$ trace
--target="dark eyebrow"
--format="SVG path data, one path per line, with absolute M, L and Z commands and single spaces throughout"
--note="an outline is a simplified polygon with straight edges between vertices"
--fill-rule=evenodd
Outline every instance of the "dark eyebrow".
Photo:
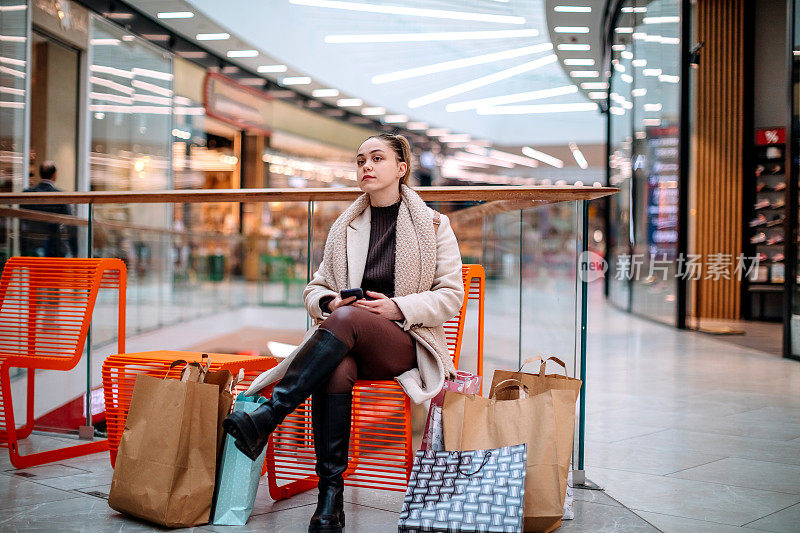
M 377 152 L 383 152 L 383 150 L 381 149 L 375 149 L 371 151 L 370 154 Z M 364 155 L 364 154 L 359 153 L 358 155 L 357 153 L 357 157 L 360 157 Z

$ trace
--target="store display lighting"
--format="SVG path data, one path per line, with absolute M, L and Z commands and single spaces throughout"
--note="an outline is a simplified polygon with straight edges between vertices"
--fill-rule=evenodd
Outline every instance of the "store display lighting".
M 653 111 L 653 112 L 662 110 L 662 104 L 660 103 L 648 103 L 643 106 L 644 111 Z
M 644 76 L 657 77 L 662 74 L 662 69 L 650 68 L 648 69 L 644 69 L 642 72 Z
M 644 24 L 655 24 L 676 23 L 680 23 L 680 16 L 655 16 L 653 17 L 644 17 L 643 20 Z
M 174 76 L 172 73 L 165 72 L 142 68 L 134 67 L 131 71 L 132 75 L 135 76 L 146 77 L 168 81 L 173 80 Z
M 414 131 L 425 130 L 429 127 L 428 126 L 427 123 L 421 122 L 410 122 L 406 125 L 407 129 Z
M 477 114 L 482 115 L 505 115 L 528 114 L 544 114 L 568 112 L 572 112 L 593 111 L 597 110 L 597 104 L 593 103 L 568 103 L 564 104 L 550 104 L 528 105 L 515 105 L 477 108 Z
M 643 13 L 647 11 L 647 7 L 623 7 L 621 11 L 623 12 L 621 13 Z
M 307 85 L 312 83 L 312 78 L 305 76 L 298 76 L 294 77 L 285 77 L 280 80 L 280 84 L 284 86 L 301 85 Z
M 625 114 L 625 110 L 620 107 L 612 106 L 608 109 L 610 113 L 616 115 L 623 115 Z
M 570 94 L 578 92 L 578 88 L 574 85 L 568 85 L 566 86 L 501 96 L 485 98 L 468 101 L 454 103 L 446 105 L 446 110 L 449 112 L 461 111 L 483 107 L 523 102 Z
M 196 34 L 195 39 L 201 41 L 226 40 L 230 38 L 230 34 L 222 32 L 220 33 L 204 33 Z
M 262 65 L 256 68 L 259 73 L 279 73 L 286 72 L 289 68 L 285 65 Z
M 330 35 L 325 37 L 325 42 L 332 44 L 355 43 L 380 43 L 413 42 L 452 41 L 468 40 L 501 39 L 527 37 L 536 37 L 540 33 L 535 29 L 518 30 L 480 31 L 445 32 L 412 33 L 392 34 L 365 34 L 343 35 Z
M 564 60 L 564 65 L 571 66 L 592 66 L 596 63 L 594 59 L 574 58 L 568 58 Z
M 26 103 L 22 102 L 4 101 L 0 101 L 0 108 L 21 109 L 23 109 Z
M 585 33 L 589 33 L 590 28 L 585 26 L 557 26 L 552 30 L 556 33 L 577 33 L 581 34 Z
M 194 13 L 189 11 L 178 11 L 176 12 L 161 12 L 157 13 L 157 18 L 162 19 L 188 19 L 194 17 Z
M 615 33 L 624 34 L 629 34 L 633 33 L 633 28 L 631 27 L 619 27 L 615 28 Z
M 485 13 L 443 10 L 408 7 L 400 5 L 382 5 L 357 2 L 330 0 L 290 0 L 291 4 L 304 6 L 365 12 L 442 19 L 461 20 L 507 24 L 523 24 L 527 21 L 524 17 L 501 15 Z
M 175 137 L 186 140 L 190 139 L 191 135 L 191 132 L 176 128 L 172 130 L 172 135 Z
M 440 128 L 431 128 L 426 131 L 426 135 L 433 137 L 437 137 L 447 135 L 450 133 L 448 129 Z
M 126 35 L 122 36 L 122 41 L 126 42 L 130 42 L 134 41 L 136 37 L 132 35 Z
M 564 168 L 564 162 L 557 158 L 527 146 L 523 146 L 521 150 L 524 155 L 531 158 L 542 162 L 556 168 Z
M 623 59 L 627 59 L 629 60 L 634 58 L 633 53 L 629 51 L 622 51 L 620 55 Z
M 662 74 L 658 76 L 659 81 L 667 83 L 675 83 L 675 84 L 679 83 L 680 79 L 680 77 L 676 75 L 675 76 L 671 75 L 666 75 Z
M 94 38 L 90 40 L 90 44 L 95 46 L 104 45 L 120 45 L 120 39 L 110 38 Z
M 632 84 L 633 82 L 633 78 L 631 75 L 627 74 L 621 74 L 620 77 L 621 80 L 627 83 Z
M 24 11 L 28 8 L 26 4 L 17 4 L 19 5 L 14 5 L 0 6 L 0 13 L 3 12 L 7 12 Z
M 592 9 L 590 6 L 580 6 L 562 5 L 558 5 L 553 7 L 555 12 L 580 13 L 591 13 Z
M 408 117 L 405 115 L 386 115 L 383 120 L 384 123 L 389 124 L 404 123 L 408 121 Z
M 636 59 L 632 61 L 632 65 L 635 67 L 643 67 L 647 65 L 647 60 L 645 59 Z
M 613 67 L 615 71 L 621 72 L 625 72 L 626 70 L 625 66 L 619 63 L 615 60 L 611 63 L 613 63 Z
M 647 89 L 645 88 L 636 88 L 631 91 L 632 96 L 636 97 L 640 97 L 646 95 L 647 93 Z
M 591 48 L 589 44 L 575 44 L 566 43 L 562 44 L 558 44 L 557 49 L 561 51 L 590 51 Z
M 616 44 L 612 45 L 612 50 L 615 51 L 621 51 L 626 49 L 626 45 L 622 44 Z
M 96 85 L 105 87 L 130 95 L 134 94 L 135 90 L 132 88 L 127 86 L 107 79 L 101 78 L 94 76 L 90 76 L 90 82 Z M 0 67 L 1 69 L 5 67 Z
M 361 112 L 363 116 L 377 116 L 384 115 L 386 111 L 384 107 L 364 107 Z
M 0 56 L 0 63 L 3 63 L 11 65 L 23 67 L 26 65 L 26 61 L 22 60 L 5 57 Z
M 554 53 L 545 57 L 541 58 L 485 76 L 466 82 L 413 99 L 408 102 L 408 106 L 413 109 L 482 87 L 487 86 L 523 73 L 534 70 L 555 62 L 558 59 Z
M 232 58 L 242 58 L 257 57 L 259 53 L 257 50 L 249 49 L 247 50 L 232 50 L 227 52 L 227 57 Z
M 377 75 L 372 78 L 372 83 L 377 84 L 385 83 L 462 68 L 515 58 L 552 50 L 552 43 L 543 43 L 519 48 L 448 61 L 398 71 L 390 73 Z
M 645 119 L 641 122 L 646 126 L 660 126 L 661 124 L 661 120 L 659 119 Z
M 604 99 L 608 96 L 606 92 L 589 92 L 587 96 L 591 99 Z
M 581 169 L 588 169 L 588 163 L 585 157 L 580 150 L 575 142 L 570 142 L 569 147 L 576 162 Z
M 333 97 L 339 96 L 340 92 L 336 89 L 316 89 L 312 91 L 312 96 L 316 98 L 320 98 Z
M 588 71 L 574 71 L 570 72 L 570 76 L 576 78 L 594 78 L 599 77 L 599 71 L 594 71 L 590 70 Z
M 139 89 L 146 90 L 153 93 L 158 95 L 170 97 L 173 95 L 173 91 L 169 89 L 159 86 L 155 84 L 134 79 L 131 83 L 131 86 Z
M 585 82 L 580 85 L 582 89 L 586 90 L 601 89 L 608 89 L 608 82 Z
M 23 96 L 25 95 L 25 91 L 24 89 L 20 89 L 7 87 L 0 87 L 0 93 L 7 94 L 9 94 L 19 96 Z
M 353 98 L 346 98 L 337 100 L 337 107 L 356 107 L 360 106 L 364 103 L 361 99 Z
M 130 71 L 124 69 L 120 69 L 112 67 L 99 65 L 90 65 L 90 71 L 100 73 L 112 75 L 120 77 L 127 79 L 132 79 L 134 74 Z

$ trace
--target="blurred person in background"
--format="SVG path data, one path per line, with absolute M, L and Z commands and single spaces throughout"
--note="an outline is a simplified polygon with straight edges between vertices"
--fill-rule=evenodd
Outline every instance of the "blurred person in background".
M 268 402 L 252 413 L 234 412 L 223 422 L 224 429 L 236 439 L 235 446 L 255 461 L 259 457 L 273 430 L 300 404 L 312 395 L 312 423 L 319 481 L 318 504 L 309 526 L 308 532 L 341 532 L 344 526 L 343 497 L 343 473 L 347 470 L 351 420 L 352 390 L 357 379 L 383 380 L 396 379 L 415 404 L 431 398 L 441 390 L 445 379 L 455 374 L 442 325 L 457 314 L 463 300 L 462 265 L 458 244 L 447 217 L 432 210 L 407 184 L 411 171 L 411 153 L 408 141 L 403 136 L 383 134 L 364 140 L 356 156 L 358 185 L 364 193 L 335 220 L 328 234 L 322 262 L 304 292 L 304 303 L 314 323 L 300 346 L 289 357 L 254 381 L 247 393 L 253 394 L 278 380 Z M 360 288 L 363 297 L 342 295 L 341 290 Z
M 66 257 L 69 251 L 72 257 L 77 257 L 77 227 L 72 225 L 64 227 L 62 223 L 23 220 L 21 245 L 23 256 Z M 56 187 L 57 169 L 54 161 L 46 160 L 39 166 L 40 182 L 34 187 L 27 188 L 22 192 L 45 193 L 62 192 Z M 66 204 L 25 205 L 26 209 L 52 214 L 67 215 L 73 215 L 72 207 Z M 66 239 L 62 234 L 62 230 L 66 235 Z

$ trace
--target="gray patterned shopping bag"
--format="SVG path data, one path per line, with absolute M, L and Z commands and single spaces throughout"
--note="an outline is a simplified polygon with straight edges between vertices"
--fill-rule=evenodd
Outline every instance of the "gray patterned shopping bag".
M 513 533 L 522 531 L 524 489 L 527 455 L 525 443 L 496 449 L 465 451 L 443 451 L 421 450 L 416 453 L 399 521 L 399 533 L 439 532 L 452 533 Z

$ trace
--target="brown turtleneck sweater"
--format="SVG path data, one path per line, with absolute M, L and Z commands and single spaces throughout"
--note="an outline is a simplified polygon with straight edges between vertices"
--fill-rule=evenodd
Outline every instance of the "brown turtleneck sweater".
M 381 293 L 390 298 L 394 296 L 395 251 L 396 247 L 396 223 L 400 205 L 399 201 L 393 205 L 382 207 L 371 206 L 370 234 L 369 247 L 361 288 L 365 291 L 372 291 Z M 328 310 L 328 304 L 334 298 L 329 296 L 321 299 L 320 304 L 321 309 Z

